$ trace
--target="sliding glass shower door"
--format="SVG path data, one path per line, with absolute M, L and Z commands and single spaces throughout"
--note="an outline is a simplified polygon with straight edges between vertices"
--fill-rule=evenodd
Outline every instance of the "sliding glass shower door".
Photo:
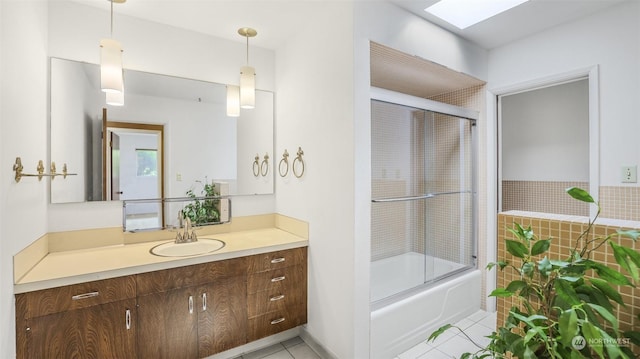
M 417 107 L 376 100 L 371 100 L 372 120 L 372 178 L 371 301 L 377 301 L 425 284 L 437 281 L 475 266 L 475 206 L 474 171 L 474 135 L 475 120 L 440 113 Z

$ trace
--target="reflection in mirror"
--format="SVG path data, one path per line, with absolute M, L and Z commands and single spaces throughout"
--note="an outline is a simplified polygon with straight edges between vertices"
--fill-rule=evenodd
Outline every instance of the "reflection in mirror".
M 256 95 L 256 109 L 242 110 L 239 118 L 226 117 L 226 85 L 129 70 L 125 70 L 125 95 L 124 106 L 108 106 L 105 102 L 105 94 L 99 90 L 99 65 L 52 58 L 50 69 L 51 120 L 50 160 L 67 164 L 70 171 L 80 174 L 61 181 L 51 181 L 51 203 L 57 203 L 152 198 L 148 192 L 140 191 L 140 182 L 134 185 L 120 177 L 114 188 L 111 152 L 106 150 L 113 133 L 122 140 L 123 129 L 114 130 L 107 127 L 107 122 L 115 124 L 129 123 L 162 128 L 163 137 L 149 140 L 158 146 L 142 142 L 133 144 L 127 165 L 132 177 L 149 182 L 159 183 L 160 188 L 156 188 L 157 198 L 174 197 L 185 197 L 189 190 L 197 190 L 202 181 L 216 181 L 228 183 L 228 195 L 272 194 L 274 189 L 273 170 L 264 175 L 254 176 L 252 167 L 256 154 L 273 156 L 273 93 L 257 90 Z M 146 169 L 156 150 L 157 174 L 152 168 Z M 121 175 L 126 172 L 123 166 L 123 153 L 121 144 L 119 170 Z

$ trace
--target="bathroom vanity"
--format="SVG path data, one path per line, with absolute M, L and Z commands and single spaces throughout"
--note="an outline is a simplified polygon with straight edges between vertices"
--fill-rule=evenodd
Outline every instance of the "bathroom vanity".
M 99 249 L 95 250 L 138 251 L 130 257 L 148 255 L 150 262 L 140 266 L 125 266 L 102 272 L 88 271 L 75 277 L 63 277 L 29 283 L 16 284 L 16 310 L 17 358 L 106 357 L 129 358 L 202 358 L 305 324 L 307 319 L 307 240 L 276 229 L 247 231 L 244 237 L 242 232 L 220 236 L 227 244 L 223 250 L 209 255 L 184 258 L 163 258 L 150 255 L 147 250 L 153 243 Z M 82 281 L 87 278 L 113 275 L 115 272 L 127 274 L 106 279 Z M 91 250 L 60 254 L 66 256 L 86 256 Z M 35 267 L 48 265 L 46 257 Z M 266 239 L 259 245 L 261 232 Z

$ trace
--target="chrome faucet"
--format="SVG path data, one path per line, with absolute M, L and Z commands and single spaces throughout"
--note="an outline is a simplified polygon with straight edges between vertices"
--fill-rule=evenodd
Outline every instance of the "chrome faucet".
M 182 210 L 179 213 L 179 220 L 181 225 L 184 219 L 184 225 L 182 233 L 179 230 L 176 236 L 175 243 L 182 243 L 197 242 L 197 236 L 195 230 L 192 229 L 191 221 L 189 217 L 185 216 Z

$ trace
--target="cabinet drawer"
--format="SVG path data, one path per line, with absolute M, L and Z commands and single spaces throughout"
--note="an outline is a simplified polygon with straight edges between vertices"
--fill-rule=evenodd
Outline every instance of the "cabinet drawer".
M 137 291 L 139 295 L 162 292 L 197 285 L 213 282 L 217 280 L 245 274 L 246 263 L 244 258 L 236 258 L 232 259 L 212 262 L 201 264 L 175 268 L 140 274 L 136 275 Z
M 252 341 L 287 330 L 306 323 L 307 322 L 306 305 L 292 305 L 285 309 L 262 315 L 249 319 L 249 325 L 248 342 Z
M 298 265 L 296 266 L 288 267 L 255 274 L 250 274 L 247 279 L 247 291 L 249 294 L 262 291 L 277 292 L 286 292 L 292 289 L 303 290 L 306 292 L 306 285 L 302 286 L 306 281 L 306 265 Z
M 248 257 L 248 273 L 257 273 L 286 267 L 300 264 L 306 262 L 307 247 L 301 247 L 303 248 L 298 248 L 287 250 L 272 252 Z
M 127 276 L 72 285 L 24 293 L 16 295 L 16 306 L 18 315 L 24 315 L 23 319 L 27 319 L 72 310 L 79 309 L 136 297 L 136 285 L 134 276 Z
M 250 318 L 261 315 L 277 311 L 281 311 L 296 305 L 306 305 L 306 293 L 292 288 L 288 288 L 284 291 L 274 290 L 270 291 L 268 290 L 249 294 L 247 300 L 248 317 Z

